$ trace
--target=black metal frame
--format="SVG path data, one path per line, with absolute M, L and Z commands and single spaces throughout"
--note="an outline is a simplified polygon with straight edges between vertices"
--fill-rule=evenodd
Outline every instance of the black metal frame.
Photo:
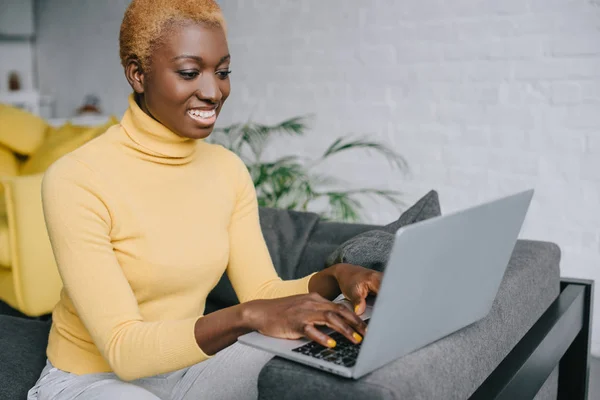
M 558 367 L 558 400 L 575 400 L 588 398 L 592 303 L 594 287 L 593 281 L 562 278 L 561 283 L 561 292 L 557 298 L 494 371 L 471 396 L 470 400 L 493 400 L 533 399 L 553 371 Z

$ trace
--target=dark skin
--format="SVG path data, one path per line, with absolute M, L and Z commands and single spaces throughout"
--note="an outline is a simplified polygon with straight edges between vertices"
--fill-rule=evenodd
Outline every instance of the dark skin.
M 125 75 L 136 95 L 136 100 L 142 110 L 180 136 L 193 139 L 207 138 L 213 130 L 214 122 L 230 92 L 229 70 L 230 58 L 226 37 L 222 29 L 194 23 L 182 23 L 170 27 L 163 41 L 153 49 L 149 67 L 145 70 L 139 60 L 134 58 L 129 59 L 125 68 Z M 381 277 L 380 273 L 358 266 L 347 264 L 337 264 L 314 274 L 309 283 L 309 294 L 269 300 L 256 300 L 220 310 L 198 319 L 195 325 L 195 336 L 198 344 L 206 354 L 214 354 L 236 342 L 239 336 L 252 331 L 258 331 L 268 336 L 289 339 L 309 338 L 329 347 L 334 347 L 336 342 L 316 327 L 325 326 L 341 333 L 352 342 L 359 343 L 366 332 L 366 325 L 359 317 L 366 309 L 366 296 L 378 293 Z M 332 302 L 341 292 L 354 304 L 354 310 Z M 193 110 L 201 110 L 205 117 L 194 116 Z

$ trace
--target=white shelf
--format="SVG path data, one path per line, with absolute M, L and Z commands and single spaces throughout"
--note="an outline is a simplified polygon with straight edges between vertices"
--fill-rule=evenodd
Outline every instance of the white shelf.
M 106 115 L 93 115 L 83 115 L 66 118 L 53 118 L 47 119 L 47 123 L 52 126 L 57 127 L 61 126 L 68 122 L 74 125 L 87 126 L 95 126 L 104 124 L 108 121 L 110 117 Z
M 0 103 L 8 104 L 18 108 L 20 108 L 46 119 L 52 117 L 53 113 L 53 105 L 54 101 L 52 97 L 43 95 L 36 91 L 20 90 L 22 91 L 6 92 L 0 92 Z

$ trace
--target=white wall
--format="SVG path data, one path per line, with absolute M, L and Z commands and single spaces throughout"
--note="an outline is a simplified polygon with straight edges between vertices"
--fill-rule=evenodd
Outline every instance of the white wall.
M 19 76 L 22 89 L 29 90 L 35 88 L 34 67 L 34 47 L 31 39 L 34 34 L 33 11 L 33 0 L 0 0 L 0 92 L 5 92 L 9 90 L 9 76 L 11 72 L 16 71 Z
M 600 11 L 597 0 L 509 0 L 497 1 L 385 0 L 359 1 L 275 0 L 265 1 L 231 0 L 220 1 L 229 24 L 233 93 L 219 123 L 253 119 L 270 123 L 304 113 L 315 113 L 314 129 L 306 140 L 276 142 L 272 153 L 287 154 L 291 149 L 310 154 L 324 149 L 336 136 L 359 132 L 392 145 L 407 158 L 413 171 L 407 176 L 390 171 L 386 163 L 374 158 L 341 157 L 328 167 L 330 172 L 362 186 L 380 186 L 403 191 L 408 204 L 433 187 L 439 191 L 444 213 L 532 186 L 537 191 L 521 236 L 556 242 L 563 250 L 562 275 L 593 279 L 600 278 L 600 84 Z M 123 112 L 128 89 L 118 62 L 117 34 L 126 0 L 106 2 L 66 0 L 45 0 L 40 11 L 38 52 L 41 88 L 55 92 L 60 113 L 72 112 L 87 92 L 99 93 L 108 112 Z M 396 218 L 397 211 L 383 204 L 370 206 L 369 220 L 382 223 Z M 600 355 L 600 302 L 595 301 L 593 352 Z
M 90 0 L 42 0 L 36 2 L 37 27 L 37 65 L 39 76 L 39 87 L 41 92 L 55 97 L 55 116 L 59 118 L 72 116 L 83 103 L 84 97 L 88 94 L 95 94 L 100 97 L 102 112 L 121 116 L 127 105 L 127 96 L 130 91 L 119 62 L 118 43 L 119 29 L 123 15 L 129 0 L 94 1 Z
M 16 71 L 20 77 L 21 87 L 24 90 L 32 90 L 35 86 L 34 61 L 34 54 L 35 50 L 32 43 L 27 40 L 0 40 L 0 92 L 7 92 L 9 89 L 9 76 L 11 72 Z
M 0 35 L 16 35 L 30 37 L 34 35 L 34 23 L 33 0 L 0 0 Z

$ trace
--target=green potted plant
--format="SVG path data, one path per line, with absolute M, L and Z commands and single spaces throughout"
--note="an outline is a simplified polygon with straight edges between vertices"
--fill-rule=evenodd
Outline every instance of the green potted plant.
M 291 154 L 282 156 L 273 161 L 264 161 L 264 152 L 271 138 L 278 134 L 301 136 L 305 134 L 308 127 L 307 121 L 308 115 L 288 119 L 273 125 L 266 125 L 253 122 L 239 123 L 215 129 L 209 140 L 222 145 L 240 156 L 248 168 L 255 184 L 259 206 L 304 211 L 317 211 L 322 218 L 347 222 L 356 222 L 361 220 L 360 212 L 362 208 L 361 197 L 372 196 L 386 200 L 397 206 L 401 204 L 398 191 L 370 188 L 363 188 L 347 190 L 338 189 L 342 180 L 318 170 L 322 163 L 334 156 L 346 151 L 371 151 L 386 158 L 394 168 L 404 171 L 408 169 L 407 163 L 403 157 L 383 144 L 360 137 L 343 136 L 336 139 L 319 157 L 310 159 Z

